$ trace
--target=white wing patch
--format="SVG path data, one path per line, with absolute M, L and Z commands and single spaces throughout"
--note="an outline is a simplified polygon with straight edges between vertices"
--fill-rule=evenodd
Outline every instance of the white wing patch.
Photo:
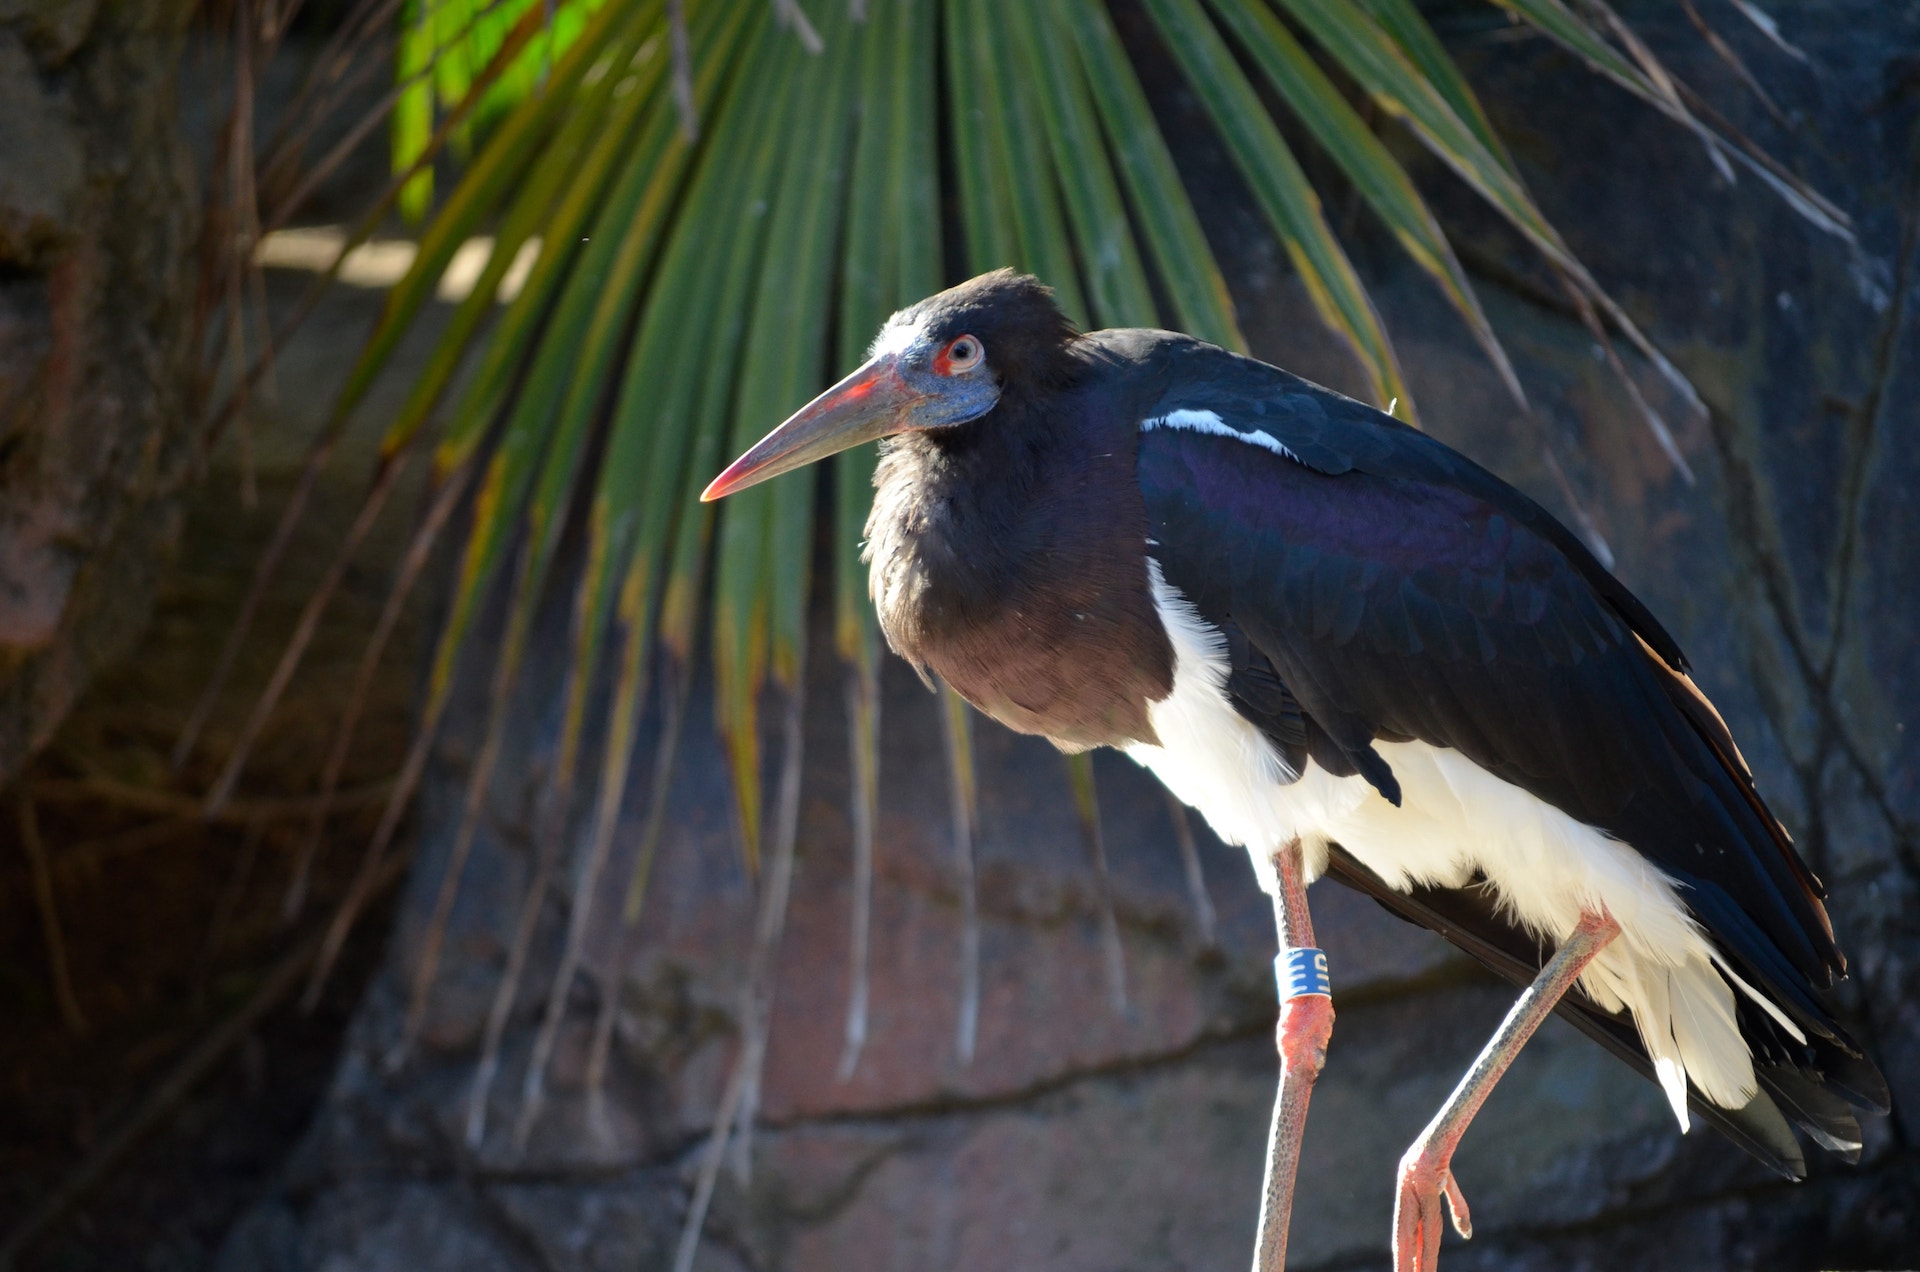
M 1164 576 L 1160 564 L 1148 558 L 1153 599 L 1175 653 L 1173 692 L 1147 708 L 1160 745 L 1135 744 L 1126 751 L 1207 818 L 1222 840 L 1247 846 L 1262 887 L 1274 890 L 1269 851 L 1296 836 L 1302 840 L 1309 880 L 1325 870 L 1328 842 L 1338 842 L 1391 886 L 1468 887 L 1482 875 L 1504 911 L 1542 941 L 1558 944 L 1573 930 L 1583 910 L 1604 906 L 1623 930 L 1582 975 L 1582 986 L 1603 1011 L 1629 1010 L 1682 1130 L 1688 1126 L 1688 1085 L 1722 1108 L 1741 1108 L 1758 1093 L 1751 1056 L 1737 1025 L 1733 997 L 1736 986 L 1784 1022 L 1780 1010 L 1722 967 L 1716 951 L 1682 904 L 1676 883 L 1633 849 L 1479 767 L 1458 752 L 1418 742 L 1375 744 L 1403 786 L 1402 806 L 1390 805 L 1362 777 L 1335 777 L 1316 764 L 1294 775 L 1261 732 L 1235 710 L 1224 691 L 1229 671 L 1224 638 Z M 1266 444 L 1226 428 L 1210 412 L 1178 412 L 1212 424 L 1152 422 L 1151 426 L 1203 428 Z
M 1263 430 L 1243 431 L 1234 428 L 1225 423 L 1217 413 L 1207 410 L 1180 409 L 1143 421 L 1142 430 L 1166 428 L 1199 432 L 1230 438 L 1265 449 L 1279 456 L 1298 462 L 1300 458 L 1272 435 Z

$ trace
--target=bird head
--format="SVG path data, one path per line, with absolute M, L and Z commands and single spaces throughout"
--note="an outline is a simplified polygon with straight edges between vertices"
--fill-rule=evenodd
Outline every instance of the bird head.
M 987 416 L 1007 393 L 1059 379 L 1075 332 L 1054 301 L 1051 291 L 1033 278 L 1004 269 L 977 277 L 896 313 L 884 324 L 864 364 L 806 405 L 733 462 L 702 492 L 702 501 L 711 501 L 865 442 L 902 433 L 957 428 Z

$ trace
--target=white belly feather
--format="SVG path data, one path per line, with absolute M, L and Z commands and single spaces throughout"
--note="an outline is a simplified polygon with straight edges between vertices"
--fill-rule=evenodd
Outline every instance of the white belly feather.
M 1303 845 L 1309 882 L 1325 871 L 1328 841 L 1337 842 L 1391 886 L 1463 887 L 1482 874 L 1505 912 L 1540 939 L 1556 946 L 1572 932 L 1583 909 L 1605 907 L 1622 931 L 1582 976 L 1582 987 L 1603 1009 L 1629 1008 L 1683 1131 L 1688 1078 L 1709 1101 L 1726 1108 L 1743 1107 L 1757 1092 L 1750 1054 L 1734 1020 L 1733 984 L 1798 1035 L 1784 1015 L 1723 966 L 1676 894 L 1676 884 L 1633 849 L 1479 767 L 1458 752 L 1417 742 L 1375 745 L 1400 782 L 1403 804 L 1396 808 L 1360 777 L 1334 777 L 1315 764 L 1295 776 L 1262 734 L 1232 708 L 1224 689 L 1229 669 L 1224 638 L 1169 584 L 1155 561 L 1150 566 L 1155 600 L 1176 655 L 1173 692 L 1148 708 L 1160 746 L 1136 745 L 1127 752 L 1205 816 L 1222 840 L 1247 847 L 1262 888 L 1274 890 L 1270 852 L 1297 837 Z

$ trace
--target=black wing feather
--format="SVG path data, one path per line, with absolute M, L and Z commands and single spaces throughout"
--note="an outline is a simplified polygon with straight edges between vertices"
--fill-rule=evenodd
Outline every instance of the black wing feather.
M 1145 417 L 1208 410 L 1235 431 L 1266 433 L 1286 454 L 1214 434 L 1162 426 L 1142 431 L 1138 464 L 1154 553 L 1167 577 L 1209 622 L 1232 627 L 1237 674 L 1244 658 L 1252 696 L 1284 694 L 1288 745 L 1322 762 L 1311 736 L 1324 732 L 1334 760 L 1385 790 L 1393 778 L 1371 743 L 1412 738 L 1457 750 L 1498 776 L 1634 847 L 1684 885 L 1689 904 L 1729 959 L 1814 1037 L 1791 1061 L 1795 1072 L 1814 1072 L 1822 1048 L 1835 1060 L 1861 1055 L 1820 997 L 1843 965 L 1811 875 L 1758 795 L 1724 725 L 1690 682 L 1678 643 L 1546 510 L 1452 450 L 1379 412 L 1261 363 L 1180 338 L 1164 338 L 1154 352 L 1167 386 Z M 1831 1108 L 1802 1109 L 1810 1126 L 1835 1125 Z M 1622 1037 L 1608 1046 L 1640 1054 L 1638 1040 Z
M 1640 633 L 1657 655 L 1683 674 L 1689 669 L 1681 649 L 1651 612 L 1598 562 L 1582 542 L 1550 514 L 1477 465 L 1390 416 L 1272 366 L 1189 338 L 1159 332 L 1099 332 L 1135 356 L 1150 349 L 1164 380 L 1174 386 L 1156 413 L 1177 409 L 1210 410 L 1240 427 L 1271 432 L 1304 466 L 1331 477 L 1359 470 L 1448 485 L 1482 498 L 1558 549 L 1581 576 Z M 1285 436 L 1271 427 L 1282 424 Z

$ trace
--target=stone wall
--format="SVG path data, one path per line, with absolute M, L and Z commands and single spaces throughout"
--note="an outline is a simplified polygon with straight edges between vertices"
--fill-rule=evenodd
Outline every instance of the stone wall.
M 0 0 L 0 782 L 45 741 L 97 669 L 126 653 L 146 625 L 160 564 L 177 533 L 176 492 L 193 455 L 184 409 L 196 202 L 191 172 L 176 126 L 174 73 L 188 4 L 175 0 Z
M 1920 13 L 1868 0 L 1772 6 L 1807 66 L 1771 47 L 1724 6 L 1703 5 L 1762 73 L 1790 124 L 1773 124 L 1667 5 L 1628 11 L 1650 41 L 1772 149 L 1857 216 L 1857 246 L 1812 230 L 1751 178 L 1729 189 L 1689 139 L 1546 45 L 1468 22 L 1446 28 L 1551 217 L 1701 388 L 1710 415 L 1675 419 L 1697 486 L 1674 475 L 1585 333 L 1506 235 L 1436 176 L 1432 183 L 1538 410 L 1520 417 L 1441 300 L 1385 248 L 1365 254 L 1429 427 L 1570 516 L 1549 452 L 1627 579 L 1677 631 L 1776 805 L 1832 889 L 1835 925 L 1855 964 L 1842 998 L 1894 1085 L 1897 1115 L 1871 1124 L 1858 1168 L 1816 1158 L 1808 1184 L 1784 1186 L 1707 1129 L 1679 1136 L 1657 1090 L 1556 1021 L 1527 1049 L 1468 1137 L 1456 1163 L 1480 1235 L 1446 1252 L 1449 1269 L 1909 1266 L 1920 1246 L 1920 931 L 1912 921 L 1920 878 L 1919 451 L 1906 443 L 1920 389 L 1914 237 L 1920 211 L 1914 128 Z M 850 1080 L 835 1078 L 844 1003 L 850 854 L 837 671 L 816 658 L 797 866 L 751 1178 L 723 1175 L 700 1265 L 708 1269 L 1225 1268 L 1246 1266 L 1272 1082 L 1271 921 L 1242 856 L 1202 843 L 1217 940 L 1203 942 L 1162 795 L 1123 758 L 1097 760 L 1129 1006 L 1109 1007 L 1094 884 L 1057 757 L 1041 743 L 981 727 L 983 976 L 978 1057 L 953 1059 L 960 920 L 934 701 L 897 664 L 888 671 L 870 1044 Z M 423 850 L 390 959 L 363 1009 L 328 1106 L 275 1192 L 233 1235 L 227 1268 L 664 1268 L 732 1055 L 754 906 L 733 839 L 722 756 L 698 701 L 637 941 L 619 937 L 616 883 L 598 889 L 588 962 L 557 1051 L 548 1107 L 524 1152 L 511 1143 L 519 1081 L 565 915 L 548 914 L 478 1150 L 461 1147 L 478 1036 L 529 868 L 529 815 L 556 703 L 564 614 L 553 615 L 546 663 L 523 689 L 514 743 L 468 872 L 424 1044 L 397 1070 L 385 1065 L 478 734 L 481 686 L 448 737 L 423 805 Z M 1328 1069 L 1314 1100 L 1294 1226 L 1294 1268 L 1382 1267 L 1395 1162 L 1512 1000 L 1445 945 L 1328 885 L 1312 896 L 1341 995 Z M 1344 388 L 1354 380 L 1177 93 L 1158 93 L 1205 203 L 1257 353 Z M 603 1105 L 588 1103 L 581 1073 L 596 1006 L 618 995 L 617 1042 Z M 632 851 L 648 780 L 638 765 L 618 854 Z

